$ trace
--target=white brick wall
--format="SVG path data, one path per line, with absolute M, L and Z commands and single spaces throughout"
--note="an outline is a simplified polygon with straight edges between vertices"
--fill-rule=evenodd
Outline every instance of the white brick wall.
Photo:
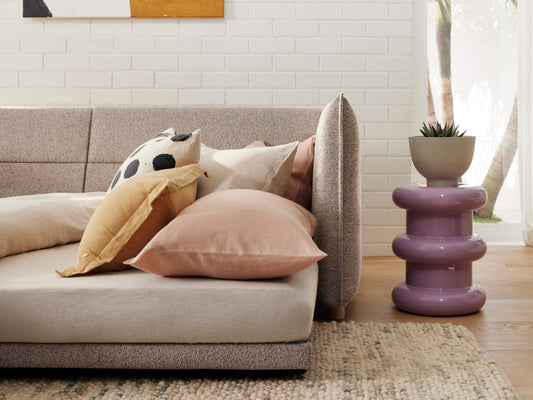
M 412 62 L 413 0 L 407 0 L 287 0 L 225 0 L 225 19 L 153 19 L 45 20 L 20 18 L 22 0 L 0 0 L 0 105 L 61 105 L 70 106 L 107 105 L 211 105 L 322 106 L 342 90 L 357 112 L 362 137 L 363 239 L 365 255 L 391 254 L 390 242 L 395 235 L 404 230 L 404 212 L 393 205 L 391 195 L 393 187 L 410 182 L 410 164 L 406 139 L 411 133 L 413 103 Z

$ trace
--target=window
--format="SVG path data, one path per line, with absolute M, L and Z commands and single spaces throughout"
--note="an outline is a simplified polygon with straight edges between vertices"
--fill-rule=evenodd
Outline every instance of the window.
M 428 110 L 431 111 L 432 98 L 436 117 L 440 122 L 451 116 L 468 135 L 476 136 L 476 150 L 471 167 L 462 180 L 466 183 L 484 186 L 495 201 L 493 214 L 503 220 L 494 227 L 476 225 L 478 231 L 491 242 L 503 241 L 509 238 L 513 241 L 521 241 L 517 157 L 513 148 L 517 144 L 516 134 L 507 130 L 517 131 L 515 102 L 517 89 L 518 53 L 518 18 L 515 0 L 428 0 L 427 48 L 429 88 L 428 95 Z M 484 180 L 492 164 L 497 169 L 508 170 L 499 191 Z M 500 148 L 500 158 L 493 164 L 494 157 L 502 140 L 507 143 Z M 454 104 L 447 110 L 443 105 L 450 101 Z M 504 174 L 498 174 L 495 180 L 502 180 Z M 451 96 L 445 97 L 451 88 Z

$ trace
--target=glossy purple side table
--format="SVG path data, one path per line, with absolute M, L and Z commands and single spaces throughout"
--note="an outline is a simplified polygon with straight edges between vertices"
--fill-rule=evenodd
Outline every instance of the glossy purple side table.
M 452 316 L 469 314 L 480 310 L 485 303 L 486 297 L 484 290 L 472 281 L 472 262 L 481 258 L 486 253 L 486 244 L 482 238 L 473 233 L 472 212 L 486 203 L 486 191 L 481 187 L 476 186 L 442 187 L 432 187 L 409 185 L 395 188 L 392 199 L 396 205 L 407 210 L 406 217 L 406 233 L 399 235 L 394 239 L 392 247 L 395 254 L 406 261 L 406 281 L 396 286 L 392 293 L 393 302 L 399 309 L 412 313 L 433 316 Z

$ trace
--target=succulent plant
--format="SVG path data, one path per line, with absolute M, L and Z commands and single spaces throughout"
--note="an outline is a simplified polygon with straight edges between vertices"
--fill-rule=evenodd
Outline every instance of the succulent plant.
M 466 130 L 461 133 L 459 131 L 459 126 L 454 123 L 447 123 L 443 126 L 437 121 L 435 125 L 423 123 L 422 129 L 420 131 L 424 137 L 462 137 L 466 132 Z

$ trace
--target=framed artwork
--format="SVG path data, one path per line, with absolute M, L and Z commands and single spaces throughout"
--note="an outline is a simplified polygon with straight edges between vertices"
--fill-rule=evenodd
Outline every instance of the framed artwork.
M 47 17 L 70 18 L 118 18 L 143 17 L 147 18 L 158 17 L 224 17 L 224 0 L 23 0 L 23 17 Z

